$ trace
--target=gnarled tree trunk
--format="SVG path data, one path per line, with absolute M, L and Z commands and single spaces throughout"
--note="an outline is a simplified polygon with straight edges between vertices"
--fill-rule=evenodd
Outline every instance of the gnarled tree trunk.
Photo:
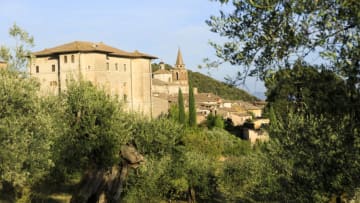
M 119 165 L 114 165 L 111 169 L 107 170 L 103 169 L 92 169 L 87 171 L 83 176 L 76 191 L 72 196 L 71 203 L 111 203 L 120 202 L 121 195 L 127 178 L 129 169 L 133 168 L 137 168 L 144 160 L 143 156 L 138 153 L 134 146 L 130 145 L 127 145 L 122 147 L 121 151 L 122 161 Z

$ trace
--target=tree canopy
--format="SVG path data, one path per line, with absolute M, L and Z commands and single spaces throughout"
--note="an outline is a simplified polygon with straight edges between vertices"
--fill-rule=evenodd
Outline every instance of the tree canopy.
M 256 201 L 328 202 L 334 195 L 340 199 L 343 194 L 353 195 L 355 189 L 359 187 L 358 173 L 359 153 L 358 137 L 360 120 L 359 114 L 360 110 L 359 102 L 360 62 L 360 2 L 353 0 L 305 1 L 255 0 L 214 0 L 227 6 L 225 11 L 220 11 L 220 16 L 212 16 L 206 21 L 212 31 L 228 39 L 224 44 L 211 43 L 220 59 L 243 68 L 238 78 L 249 75 L 255 75 L 264 80 L 268 89 L 267 95 L 270 121 L 269 134 L 271 140 L 264 154 L 270 162 L 261 164 L 266 172 L 266 180 L 255 183 Z
M 16 42 L 16 46 L 12 48 L 7 47 L 9 46 L 1 45 L 0 48 L 0 59 L 5 61 L 6 63 L 7 61 L 8 68 L 18 70 L 25 71 L 28 60 L 31 56 L 31 53 L 29 49 L 30 48 L 34 46 L 34 39 L 29 33 L 22 29 L 16 24 L 14 24 L 9 30 L 9 34 Z
M 196 127 L 197 123 L 197 117 L 196 112 L 195 99 L 193 87 L 190 81 L 189 86 L 189 126 L 192 127 Z
M 13 189 L 16 191 L 15 196 L 21 193 L 23 188 L 31 186 L 45 175 L 49 173 L 50 169 L 54 166 L 53 154 L 51 149 L 57 136 L 57 132 L 54 123 L 55 120 L 49 115 L 49 109 L 45 108 L 44 100 L 36 94 L 39 89 L 39 85 L 35 80 L 22 77 L 19 73 L 5 70 L 0 70 L 0 157 L 1 161 L 0 168 L 0 183 L 1 187 Z
M 265 85 L 267 88 L 267 100 L 269 104 L 268 107 L 272 107 L 281 117 L 283 119 L 288 116 L 288 113 L 292 111 L 304 111 L 315 115 L 330 114 L 335 117 L 339 116 L 341 117 L 344 112 L 349 112 L 350 111 L 347 100 L 346 85 L 343 79 L 331 71 L 310 66 L 305 63 L 296 63 L 292 69 L 286 68 L 278 71 L 270 78 L 266 78 Z
M 305 0 L 303 1 L 291 0 L 287 1 L 275 0 L 215 0 L 230 7 L 229 11 L 220 11 L 220 16 L 213 16 L 205 22 L 210 26 L 212 31 L 228 39 L 228 41 L 222 44 L 210 43 L 216 50 L 216 54 L 221 59 L 235 65 L 241 65 L 244 69 L 243 73 L 257 75 L 264 79 L 272 70 L 277 70 L 286 67 L 291 67 L 298 59 L 309 61 L 314 64 L 323 64 L 343 75 L 354 82 L 359 82 L 360 48 L 360 2 L 355 0 L 348 0 L 340 1 L 336 0 L 322 1 Z
M 179 123 L 184 124 L 186 123 L 186 118 L 185 109 L 183 95 L 181 89 L 182 88 L 179 88 L 178 93 L 178 104 L 179 112 L 178 119 Z

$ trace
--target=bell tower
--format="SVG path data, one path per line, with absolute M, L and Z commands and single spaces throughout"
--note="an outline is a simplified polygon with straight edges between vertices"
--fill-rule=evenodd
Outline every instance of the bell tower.
M 173 82 L 180 84 L 187 85 L 188 83 L 188 74 L 183 61 L 182 54 L 180 48 L 178 50 L 176 62 L 175 67 L 172 71 L 172 76 Z

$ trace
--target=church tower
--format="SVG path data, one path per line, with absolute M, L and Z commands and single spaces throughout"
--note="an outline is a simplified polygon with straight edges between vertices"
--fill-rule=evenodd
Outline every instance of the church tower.
M 172 81 L 175 83 L 183 85 L 188 85 L 188 74 L 184 64 L 180 48 L 179 47 L 178 52 L 176 62 L 174 69 L 172 71 Z

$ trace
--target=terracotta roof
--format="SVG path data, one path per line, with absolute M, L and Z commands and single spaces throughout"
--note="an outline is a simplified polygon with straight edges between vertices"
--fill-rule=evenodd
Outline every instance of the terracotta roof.
M 167 83 L 161 80 L 157 79 L 152 79 L 152 84 L 155 85 L 167 85 Z
M 262 109 L 258 107 L 253 105 L 253 104 L 246 102 L 243 101 L 239 103 L 239 105 L 247 110 L 259 110 Z
M 244 116 L 250 116 L 252 115 L 247 112 L 239 112 L 235 110 L 231 110 L 222 108 L 218 108 L 217 111 L 219 114 L 226 115 L 228 113 L 232 114 L 230 115 L 235 115 L 243 117 Z
M 158 57 L 150 55 L 140 52 L 137 50 L 135 50 L 135 51 L 131 53 L 133 57 L 138 58 L 146 58 L 153 59 L 157 59 Z
M 173 74 L 171 72 L 167 70 L 160 69 L 156 71 L 152 74 Z
M 222 98 L 214 94 L 210 93 L 199 93 L 195 95 L 195 99 L 197 103 L 202 102 L 219 102 L 223 99 Z
M 121 56 L 135 58 L 143 58 L 156 59 L 157 57 L 142 53 L 137 51 L 131 52 L 124 51 L 107 45 L 101 42 L 99 43 L 88 42 L 82 41 L 76 41 L 69 43 L 58 46 L 33 53 L 36 56 L 46 56 L 50 55 L 63 53 L 80 52 L 97 52 L 106 53 L 110 55 Z
M 196 104 L 204 103 L 209 102 L 220 102 L 222 98 L 218 96 L 211 93 L 199 93 L 194 95 Z M 169 101 L 177 101 L 177 95 L 178 94 L 169 96 Z M 184 101 L 187 100 L 188 100 L 188 94 L 183 94 Z

